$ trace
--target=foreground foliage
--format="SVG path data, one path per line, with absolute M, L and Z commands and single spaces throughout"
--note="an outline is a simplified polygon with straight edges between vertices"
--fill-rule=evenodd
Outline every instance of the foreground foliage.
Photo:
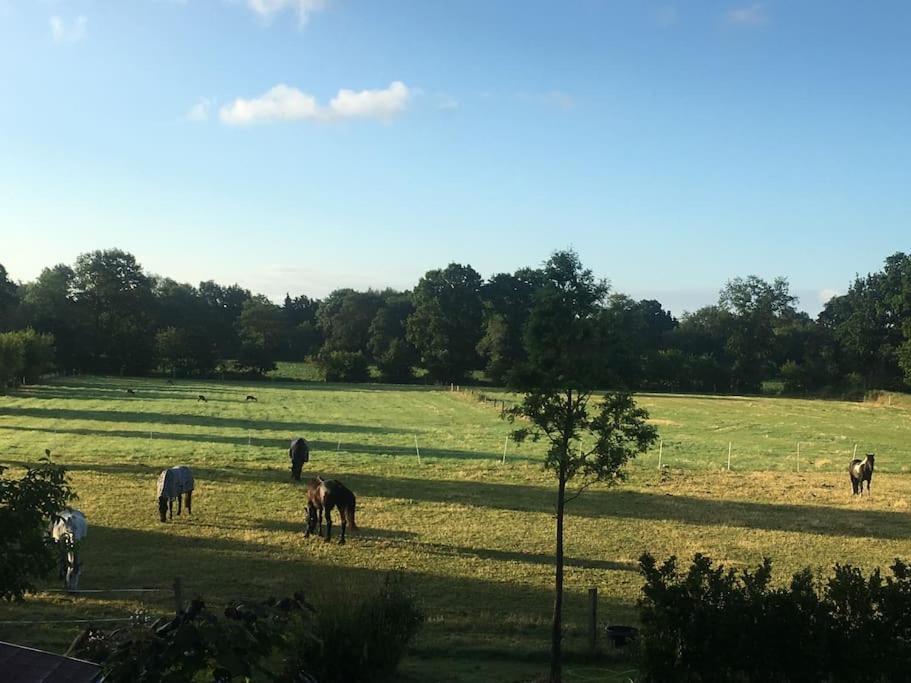
M 876 568 L 868 576 L 855 566 L 837 564 L 832 575 L 824 581 L 808 569 L 795 573 L 787 587 L 772 587 L 772 562 L 767 558 L 754 570 L 727 569 L 698 553 L 686 573 L 679 571 L 675 556 L 659 565 L 651 555 L 643 554 L 639 564 L 646 581 L 640 603 L 643 642 L 642 659 L 645 681 L 887 681 L 906 680 L 911 662 L 911 567 L 897 559 L 886 577 Z
M 0 465 L 0 560 L 0 599 L 8 600 L 21 599 L 26 592 L 34 588 L 33 582 L 48 575 L 54 569 L 56 557 L 53 551 L 53 542 L 48 532 L 48 522 L 75 496 L 70 488 L 64 469 L 45 458 L 38 466 L 28 468 L 22 478 L 14 479 L 4 475 L 7 468 Z
M 107 632 L 88 628 L 73 642 L 72 654 L 102 664 L 107 681 L 147 683 L 162 681 L 190 681 L 202 677 L 216 681 L 260 679 L 292 683 L 340 683 L 344 681 L 389 681 L 409 645 L 424 620 L 410 593 L 403 588 L 401 577 L 388 577 L 381 590 L 363 599 L 348 595 L 345 600 L 318 611 L 299 594 L 280 600 L 271 599 L 257 603 L 232 603 L 219 615 L 198 598 L 179 616 L 153 621 L 138 617 L 126 627 Z

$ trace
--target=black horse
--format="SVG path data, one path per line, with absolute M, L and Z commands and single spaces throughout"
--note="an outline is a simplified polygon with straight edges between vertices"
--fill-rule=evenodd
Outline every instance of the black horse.
M 853 459 L 850 464 L 848 469 L 851 480 L 854 495 L 863 494 L 863 484 L 865 480 L 867 484 L 867 493 L 870 494 L 870 486 L 874 468 L 874 463 L 875 457 L 874 453 L 867 453 L 864 460 L 857 459 Z
M 292 441 L 289 450 L 289 456 L 291 464 L 291 475 L 293 479 L 299 481 L 301 477 L 301 471 L 304 464 L 309 461 L 309 446 L 306 440 L 302 437 L 298 437 Z
M 346 528 L 350 524 L 352 531 L 357 531 L 357 526 L 355 521 L 356 499 L 355 495 L 338 480 L 326 480 L 319 477 L 308 481 L 308 524 L 304 537 L 308 537 L 319 526 L 318 534 L 322 535 L 322 519 L 325 514 L 326 526 L 326 542 L 331 541 L 331 534 L 332 524 L 331 513 L 333 508 L 338 508 L 339 516 L 341 520 L 341 531 L 339 544 L 345 544 Z
M 157 486 L 158 506 L 161 522 L 166 522 L 168 513 L 173 519 L 173 501 L 177 499 L 178 505 L 177 515 L 181 515 L 182 505 L 182 497 L 185 497 L 185 504 L 188 514 L 192 515 L 192 495 L 194 488 L 194 481 L 191 469 L 186 466 L 176 466 L 162 471 L 159 477 Z

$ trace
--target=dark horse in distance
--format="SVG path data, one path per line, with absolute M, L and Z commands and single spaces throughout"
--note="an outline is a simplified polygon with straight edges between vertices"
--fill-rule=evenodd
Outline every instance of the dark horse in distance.
M 857 459 L 853 459 L 850 464 L 848 469 L 854 494 L 863 494 L 863 483 L 866 482 L 867 486 L 867 493 L 870 494 L 870 486 L 874 467 L 875 453 L 867 453 L 864 460 Z
M 338 480 L 325 480 L 318 477 L 308 482 L 308 524 L 305 534 L 307 538 L 319 526 L 319 534 L 322 534 L 322 519 L 325 512 L 326 528 L 326 541 L 330 542 L 332 525 L 331 513 L 333 508 L 337 508 L 341 522 L 341 531 L 339 544 L 345 544 L 346 528 L 349 523 L 353 532 L 357 530 L 355 519 L 356 496 Z
M 309 461 L 309 446 L 306 440 L 302 437 L 298 437 L 292 441 L 289 450 L 289 456 L 291 463 L 291 472 L 292 478 L 299 481 L 301 477 L 302 466 Z
M 167 522 L 166 512 L 173 519 L 173 501 L 177 499 L 178 505 L 177 515 L 181 515 L 182 501 L 182 496 L 185 496 L 185 504 L 188 514 L 192 514 L 192 495 L 194 488 L 194 481 L 191 469 L 186 466 L 176 466 L 162 471 L 159 477 L 157 486 L 158 506 L 161 522 Z

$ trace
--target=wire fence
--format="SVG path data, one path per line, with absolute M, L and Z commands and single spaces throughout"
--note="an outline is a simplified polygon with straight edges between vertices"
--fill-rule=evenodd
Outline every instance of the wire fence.
M 88 595 L 133 593 L 138 594 L 161 593 L 169 593 L 173 595 L 176 615 L 183 611 L 183 599 L 182 582 L 180 577 L 176 577 L 171 588 L 119 588 L 79 589 L 75 590 L 51 588 L 39 589 L 34 593 L 59 593 L 77 596 L 84 594 Z M 0 625 L 31 625 L 54 624 L 86 624 L 124 622 L 129 622 L 135 617 L 104 617 L 83 618 L 0 620 Z

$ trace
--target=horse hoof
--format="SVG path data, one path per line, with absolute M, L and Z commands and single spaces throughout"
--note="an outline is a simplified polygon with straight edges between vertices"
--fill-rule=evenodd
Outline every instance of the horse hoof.
M 337 543 L 340 545 L 344 545 L 345 544 L 345 540 L 341 540 Z

